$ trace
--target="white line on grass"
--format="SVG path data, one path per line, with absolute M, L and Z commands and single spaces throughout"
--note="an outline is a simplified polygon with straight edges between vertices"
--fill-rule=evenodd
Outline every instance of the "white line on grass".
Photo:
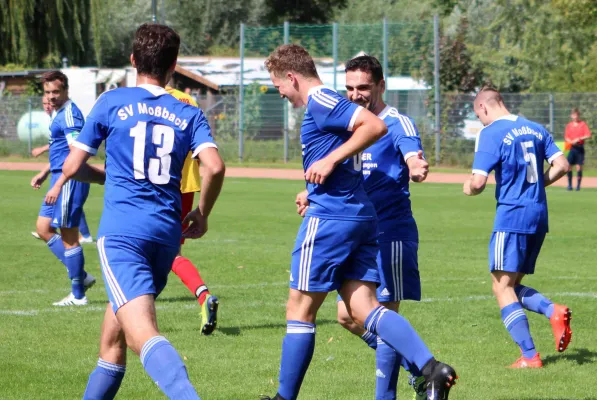
M 103 312 L 106 306 L 81 306 L 79 307 L 56 307 L 40 309 L 22 310 L 14 310 L 0 309 L 0 315 L 7 315 L 27 317 L 36 316 L 40 314 L 63 312 Z M 451 297 L 435 298 L 425 298 L 420 301 L 424 303 L 447 302 L 462 302 L 483 301 L 494 300 L 494 296 L 490 295 L 480 295 L 476 296 Z M 597 299 L 597 293 L 593 292 L 557 292 L 555 293 L 543 293 L 547 296 L 556 298 L 561 297 L 592 298 Z M 158 298 L 156 309 L 160 310 L 181 309 L 190 309 L 199 308 L 198 304 L 194 301 L 188 304 L 183 305 L 171 303 L 160 303 Z M 245 306 L 270 307 L 275 304 L 272 302 L 255 302 L 249 305 L 245 304 Z M 281 308 L 286 305 L 282 303 L 276 303 L 275 305 Z

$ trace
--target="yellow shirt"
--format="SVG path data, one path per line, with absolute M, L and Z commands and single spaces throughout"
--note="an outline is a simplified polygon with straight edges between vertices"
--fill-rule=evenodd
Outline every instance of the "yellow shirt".
M 192 159 L 190 151 L 185 160 L 181 178 L 181 193 L 200 192 L 200 178 L 199 165 L 197 160 Z M 174 97 L 183 102 L 198 107 L 197 102 L 189 95 L 176 89 L 170 87 L 166 87 L 166 91 Z

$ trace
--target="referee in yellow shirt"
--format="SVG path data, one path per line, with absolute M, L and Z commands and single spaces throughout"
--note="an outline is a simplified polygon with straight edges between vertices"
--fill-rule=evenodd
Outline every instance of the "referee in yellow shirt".
M 200 275 L 198 270 L 193 263 L 182 255 L 182 246 L 186 240 L 182 236 L 181 241 L 181 248 L 178 255 L 172 265 L 172 270 L 181 280 L 185 285 L 196 297 L 202 309 L 202 314 L 201 333 L 205 335 L 209 335 L 215 330 L 217 323 L 217 314 L 219 303 L 217 297 L 211 294 Z M 192 159 L 190 152 L 184 163 L 181 182 L 181 201 L 182 205 L 181 220 L 184 220 L 187 214 L 192 211 L 195 192 L 200 192 L 200 182 L 199 161 Z M 170 87 L 166 87 L 167 92 L 182 102 L 198 107 L 197 102 L 189 95 L 176 89 Z M 183 231 L 187 228 L 188 224 L 182 227 Z

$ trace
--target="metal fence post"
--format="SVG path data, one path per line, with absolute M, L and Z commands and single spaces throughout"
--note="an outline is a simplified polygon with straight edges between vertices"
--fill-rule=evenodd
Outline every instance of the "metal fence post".
M 28 153 L 29 157 L 31 155 L 32 147 L 32 101 L 31 97 L 29 97 L 28 102 L 29 123 L 29 128 L 28 147 Z
M 436 14 L 433 19 L 434 27 L 434 66 L 435 106 L 435 161 L 436 165 L 440 165 L 440 145 L 441 118 L 440 111 L 441 113 L 440 104 L 440 73 L 439 40 L 439 18 Z
M 289 153 L 288 155 L 289 149 L 289 110 L 290 110 L 288 101 L 284 101 L 283 104 L 284 104 L 283 108 L 284 116 L 284 133 L 283 131 L 284 137 L 284 163 L 288 163 Z M 289 44 L 289 22 L 285 20 L 284 25 L 284 44 Z
M 549 97 L 549 118 L 550 130 L 552 134 L 553 135 L 555 131 L 555 122 L 554 111 L 555 107 L 554 96 L 550 92 Z
M 386 79 L 386 85 L 389 83 L 387 79 L 390 75 L 388 68 L 388 31 L 387 18 L 384 16 L 382 25 L 383 29 L 382 37 L 383 57 L 383 73 Z M 387 94 L 388 90 L 387 85 L 386 89 L 383 94 L 383 98 L 384 102 L 387 101 Z
M 334 67 L 333 74 L 333 86 L 334 90 L 337 90 L 337 77 L 338 55 L 338 23 L 334 22 L 332 26 L 333 39 L 332 44 L 333 42 L 333 63 Z
M 239 90 L 239 104 L 238 102 L 239 114 L 238 128 L 239 136 L 239 161 L 242 162 L 243 160 L 244 144 L 244 137 L 243 139 L 244 131 L 244 65 L 244 52 L 245 40 L 244 36 L 245 32 L 245 24 L 241 22 L 240 29 L 240 67 Z

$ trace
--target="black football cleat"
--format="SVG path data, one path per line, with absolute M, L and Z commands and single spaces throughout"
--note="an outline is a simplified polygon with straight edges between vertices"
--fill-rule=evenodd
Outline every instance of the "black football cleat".
M 276 394 L 274 398 L 272 398 L 268 396 L 262 395 L 260 398 L 260 400 L 286 400 L 278 394 Z
M 428 400 L 448 400 L 450 389 L 455 385 L 458 378 L 455 370 L 450 365 L 439 362 L 432 358 L 425 366 L 422 371 L 425 378 L 427 394 Z

